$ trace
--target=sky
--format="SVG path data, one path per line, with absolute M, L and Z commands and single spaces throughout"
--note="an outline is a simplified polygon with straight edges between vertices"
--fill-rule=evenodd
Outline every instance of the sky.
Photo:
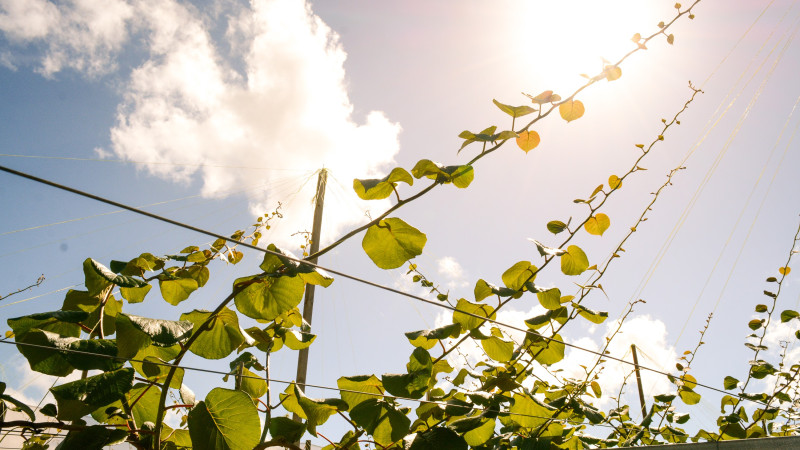
M 603 58 L 613 62 L 635 47 L 631 35 L 650 35 L 676 14 L 672 1 L 462 2 L 398 2 L 267 0 L 154 1 L 150 0 L 80 1 L 0 0 L 0 164 L 226 235 L 281 205 L 283 216 L 263 239 L 300 254 L 301 232 L 310 230 L 317 169 L 329 169 L 322 245 L 386 210 L 389 201 L 364 203 L 352 191 L 352 179 L 381 177 L 395 167 L 411 168 L 420 158 L 461 165 L 479 152 L 475 143 L 458 153 L 460 131 L 512 125 L 491 100 L 514 105 L 530 104 L 525 95 L 550 90 L 568 96 L 603 68 Z M 621 79 L 596 83 L 575 97 L 586 105 L 585 116 L 568 124 L 555 114 L 534 125 L 542 144 L 526 154 L 510 142 L 475 166 L 475 181 L 466 189 L 443 186 L 395 214 L 428 235 L 424 254 L 414 260 L 422 272 L 454 297 L 470 299 L 478 278 L 500 284 L 500 275 L 516 261 L 539 259 L 529 237 L 551 245 L 560 242 L 544 227 L 548 221 L 583 217 L 587 207 L 573 203 L 615 174 L 624 173 L 641 153 L 634 145 L 650 143 L 690 96 L 689 81 L 704 90 L 643 162 L 604 207 L 612 225 L 602 237 L 581 233 L 575 238 L 593 263 L 601 263 L 633 225 L 671 169 L 683 166 L 603 278 L 604 291 L 587 297 L 587 307 L 610 312 L 606 325 L 574 324 L 563 337 L 586 348 L 597 349 L 631 301 L 641 299 L 615 339 L 611 353 L 629 361 L 632 342 L 640 349 L 640 364 L 671 371 L 679 355 L 695 346 L 709 314 L 714 313 L 691 372 L 700 382 L 720 387 L 726 374 L 744 379 L 751 354 L 743 345 L 755 304 L 764 302 L 765 280 L 787 261 L 797 227 L 800 155 L 794 136 L 800 122 L 795 114 L 800 50 L 795 39 L 800 13 L 797 1 L 702 0 L 695 8 L 695 19 L 676 22 L 672 46 L 661 35 L 623 63 Z M 30 285 L 43 273 L 43 284 L 0 301 L 0 319 L 58 309 L 68 288 L 81 289 L 84 258 L 128 260 L 144 251 L 165 255 L 210 239 L 6 174 L 1 174 L 0 296 Z M 402 333 L 445 324 L 446 311 L 340 278 L 329 289 L 317 290 L 308 382 L 333 387 L 338 376 L 402 371 L 412 348 Z M 174 319 L 193 308 L 213 309 L 236 277 L 255 273 L 261 256 L 249 251 L 239 266 L 214 265 L 210 285 L 176 308 L 152 297 L 147 305 L 130 305 L 130 313 Z M 360 235 L 323 257 L 321 264 L 415 294 L 427 294 L 399 270 L 381 271 L 360 250 Z M 32 374 L 13 346 L 1 347 L 1 378 L 28 403 L 37 404 L 53 380 Z M 702 403 L 682 410 L 691 413 L 698 427 L 714 428 L 719 395 L 703 391 Z M 498 316 L 498 320 L 519 326 L 540 309 L 529 294 Z M 785 281 L 777 310 L 799 308 L 800 290 L 796 270 Z M 540 274 L 536 282 L 568 292 L 585 279 L 561 276 L 556 269 Z M 283 351 L 273 358 L 274 379 L 293 380 L 296 354 Z M 602 373 L 605 393 L 616 391 L 626 370 L 610 363 Z M 576 374 L 591 355 L 568 349 L 563 371 Z M 645 372 L 645 391 L 658 394 L 671 388 L 663 377 Z M 200 397 L 221 380 L 197 374 L 190 386 Z M 786 324 L 768 336 L 775 351 L 792 329 Z M 399 191 L 406 198 L 426 185 L 419 181 Z M 334 436 L 343 426 L 332 420 L 326 425 Z M 310 396 L 327 397 L 333 392 L 309 391 Z M 478 353 L 464 349 L 467 360 Z

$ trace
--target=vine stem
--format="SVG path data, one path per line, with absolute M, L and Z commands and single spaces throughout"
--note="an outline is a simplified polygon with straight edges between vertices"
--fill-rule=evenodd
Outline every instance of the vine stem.
M 161 448 L 161 431 L 163 427 L 163 418 L 166 406 L 166 400 L 171 382 L 179 366 L 181 361 L 192 345 L 203 332 L 206 331 L 211 322 L 216 319 L 216 317 L 231 301 L 251 283 L 243 283 L 234 287 L 232 292 L 226 297 L 192 335 L 183 346 L 171 365 L 168 373 L 163 383 L 159 401 L 159 405 L 156 417 L 156 421 L 154 429 L 153 450 L 157 450 Z

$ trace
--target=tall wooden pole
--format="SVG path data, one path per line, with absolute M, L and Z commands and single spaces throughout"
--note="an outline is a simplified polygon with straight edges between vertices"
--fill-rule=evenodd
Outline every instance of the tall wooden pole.
M 634 344 L 632 344 L 631 347 L 633 358 L 637 383 L 638 387 L 638 391 L 643 418 L 647 416 L 647 411 L 643 391 L 642 383 L 639 366 L 637 353 L 636 348 Z
M 315 197 L 315 206 L 311 241 L 309 254 L 313 255 L 319 250 L 319 246 L 321 230 L 325 192 L 327 180 L 327 169 L 322 168 L 319 172 L 317 187 Z M 296 383 L 299 389 L 304 391 L 305 387 L 308 362 L 308 348 L 299 350 L 296 379 Z M 315 289 L 315 285 L 307 283 L 305 293 L 303 311 L 303 319 L 310 325 L 312 321 L 312 317 Z M 308 260 L 313 263 L 317 264 L 317 257 Z M 293 419 L 300 422 L 300 417 L 295 414 Z

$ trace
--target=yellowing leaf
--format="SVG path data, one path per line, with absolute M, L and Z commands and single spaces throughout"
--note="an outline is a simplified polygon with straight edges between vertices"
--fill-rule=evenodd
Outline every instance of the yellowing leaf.
M 608 81 L 613 81 L 618 79 L 621 77 L 622 73 L 621 69 L 617 66 L 607 65 L 609 66 L 605 66 L 603 73 Z
M 560 101 L 561 97 L 557 94 L 554 94 L 552 90 L 547 90 L 534 97 L 528 94 L 524 94 L 532 100 L 532 102 L 541 105 L 546 103 L 550 103 Z
M 641 39 L 641 37 L 640 33 L 635 33 L 631 39 L 634 43 L 638 43 Z
M 578 100 L 573 101 L 567 101 L 563 103 L 559 106 L 559 112 L 562 118 L 568 122 L 575 120 L 583 116 L 585 111 L 585 108 L 582 102 Z
M 621 179 L 617 176 L 615 175 L 611 175 L 608 180 L 609 187 L 613 190 L 618 189 L 621 187 L 622 183 Z
M 667 41 L 671 46 L 674 42 L 674 34 L 671 34 L 667 36 Z
M 778 270 L 781 275 L 785 275 L 784 276 L 789 274 L 791 270 L 791 268 L 787 266 L 788 267 L 780 267 Z
M 539 134 L 535 131 L 522 131 L 516 139 L 517 144 L 523 151 L 527 152 L 537 147 L 540 142 L 540 138 Z
M 610 220 L 608 216 L 602 213 L 598 213 L 590 218 L 584 225 L 584 227 L 589 234 L 601 236 L 610 226 Z

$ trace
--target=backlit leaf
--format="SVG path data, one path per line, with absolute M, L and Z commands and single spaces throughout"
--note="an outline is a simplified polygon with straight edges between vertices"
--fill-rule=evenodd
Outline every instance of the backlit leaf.
M 585 230 L 589 233 L 593 235 L 601 236 L 610 226 L 610 219 L 606 214 L 602 213 L 597 213 L 597 214 L 589 218 L 584 225 Z
M 559 112 L 562 118 L 568 122 L 579 119 L 583 116 L 585 112 L 585 108 L 583 104 L 580 100 L 569 100 L 559 105 Z
M 381 179 L 353 179 L 353 189 L 359 197 L 364 200 L 374 200 L 388 198 L 393 192 L 398 182 L 403 182 L 409 185 L 413 185 L 413 177 L 404 169 L 399 167 L 392 170 L 389 175 Z
M 421 254 L 427 240 L 425 234 L 398 218 L 387 218 L 370 227 L 363 238 L 362 247 L 373 262 L 382 269 L 392 269 L 400 267 L 405 264 L 408 260 Z
M 561 271 L 566 275 L 579 275 L 585 271 L 589 266 L 589 262 L 587 257 L 583 250 L 574 245 L 570 245 L 567 249 L 567 253 L 561 256 Z
M 250 450 L 259 443 L 260 429 L 260 423 L 257 410 L 250 397 L 245 392 L 221 388 L 214 388 L 208 394 L 205 400 L 197 404 L 189 413 L 188 418 L 189 431 L 193 450 Z
M 244 342 L 244 337 L 240 331 L 238 319 L 235 312 L 227 308 L 223 308 L 210 322 L 199 336 L 192 344 L 190 348 L 190 352 L 207 359 L 220 359 L 229 355 Z M 196 310 L 181 315 L 181 319 L 194 323 L 193 334 L 197 334 L 200 328 L 213 313 L 200 310 Z
M 502 111 L 511 116 L 515 118 L 527 115 L 536 111 L 527 105 L 517 106 L 512 106 L 501 103 L 493 99 L 494 104 Z
M 538 132 L 531 130 L 527 130 L 519 133 L 518 137 L 516 138 L 516 142 L 519 147 L 526 153 L 535 148 L 539 145 L 540 141 L 540 137 Z

